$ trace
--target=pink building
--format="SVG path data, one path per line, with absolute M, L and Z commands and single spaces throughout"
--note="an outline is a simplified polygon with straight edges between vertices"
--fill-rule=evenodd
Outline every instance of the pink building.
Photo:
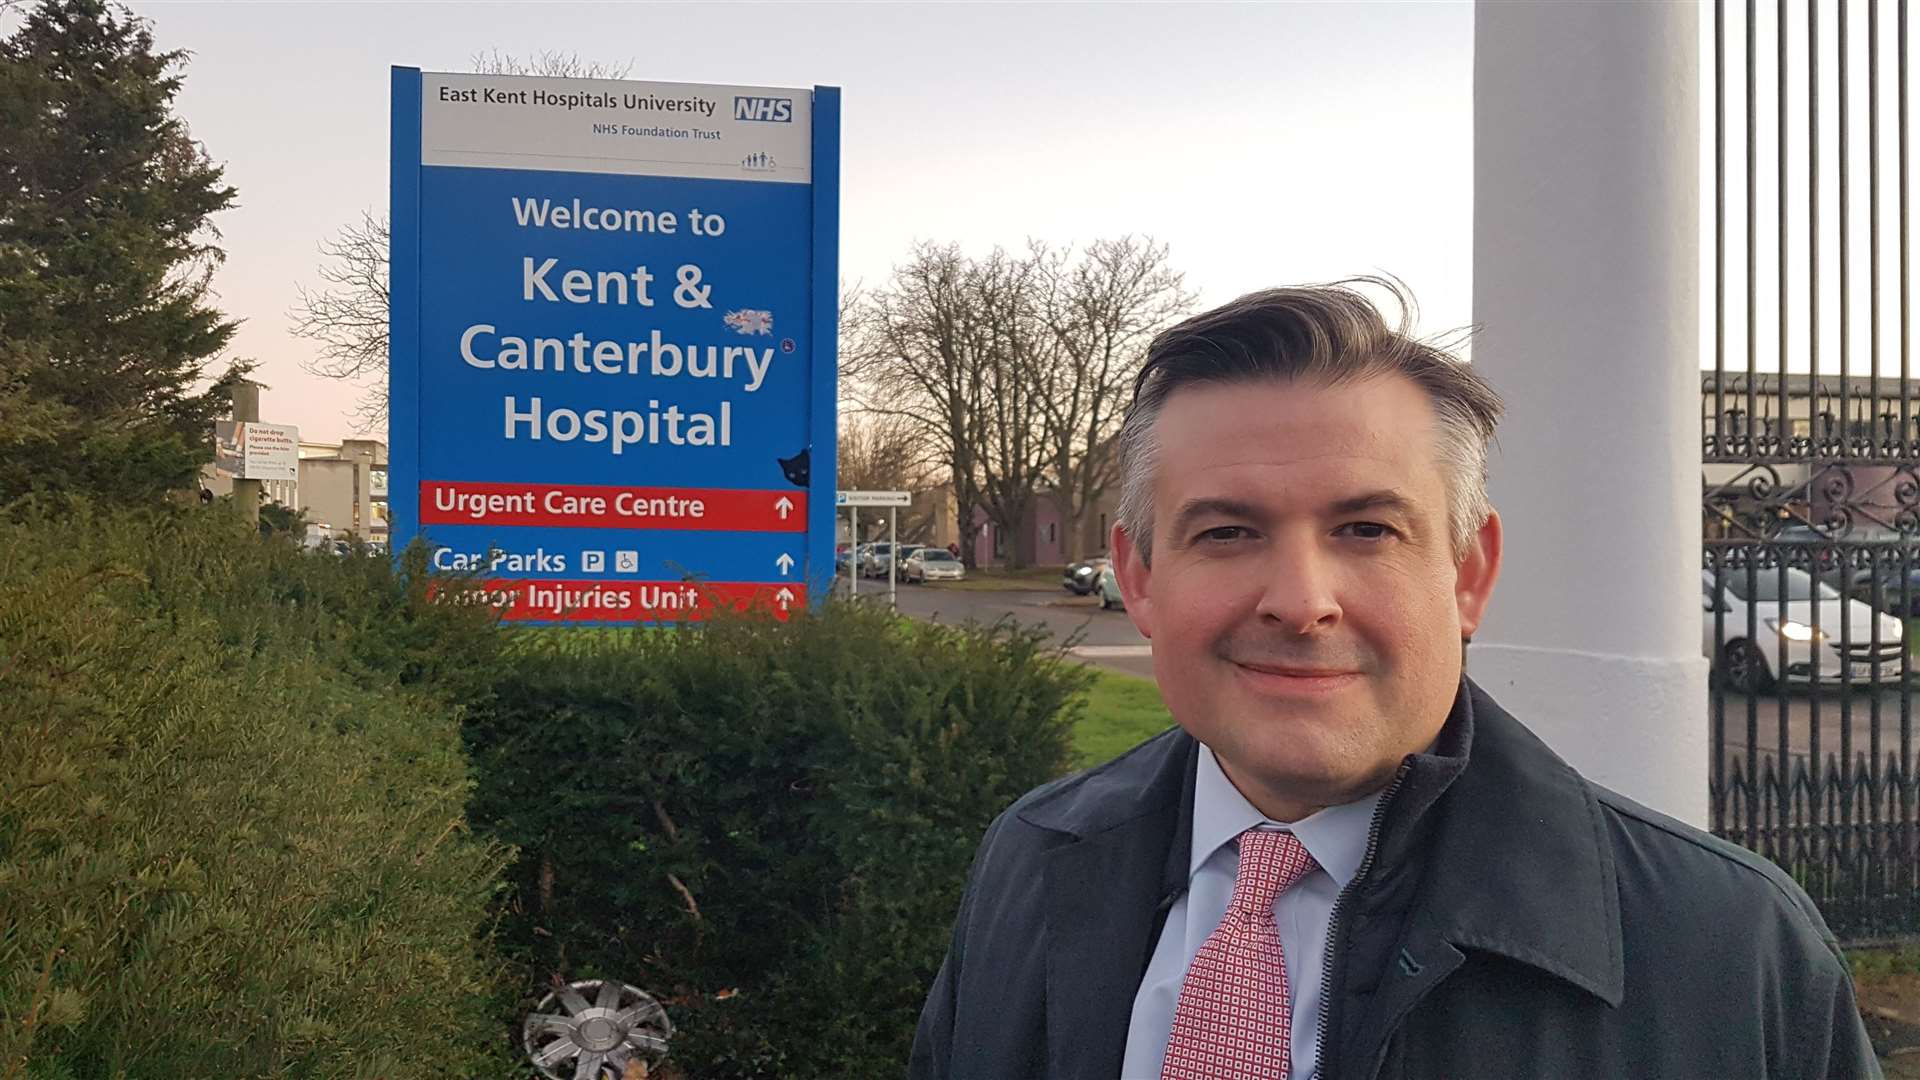
M 1036 498 L 1019 533 L 996 526 L 981 508 L 975 506 L 970 533 L 974 566 L 982 567 L 1005 566 L 1019 550 L 1026 553 L 1025 564 L 1032 566 L 1061 566 L 1067 562 L 1065 533 L 1072 525 L 1062 520 L 1057 504 L 1050 494 L 1043 491 Z M 1078 557 L 1104 553 L 1107 549 L 1115 496 L 1108 495 L 1088 511 Z M 1023 539 L 1029 546 L 1020 548 Z

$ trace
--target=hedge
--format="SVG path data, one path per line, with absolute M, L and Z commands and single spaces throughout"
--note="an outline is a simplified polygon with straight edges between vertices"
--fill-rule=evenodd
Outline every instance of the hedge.
M 731 618 L 676 632 L 559 632 L 527 638 L 506 660 L 492 700 L 472 713 L 467 730 L 478 781 L 474 824 L 521 850 L 504 938 L 532 973 L 523 1006 L 555 975 L 619 978 L 663 998 L 677 1029 L 671 1057 L 678 1074 L 702 1079 L 901 1076 L 919 1009 L 945 949 L 967 867 L 985 825 L 1018 795 L 1068 769 L 1070 730 L 1089 676 L 1031 631 L 1008 626 L 948 628 L 908 622 L 866 607 L 838 605 L 786 623 Z
M 512 985 L 485 938 L 508 852 L 465 829 L 468 775 L 453 698 L 483 699 L 502 637 L 482 612 L 424 605 L 420 580 L 396 575 L 385 560 L 308 555 L 289 543 L 262 541 L 235 517 L 215 510 L 132 515 L 79 508 L 0 521 L 0 1076 L 61 1078 L 516 1076 L 503 1033 Z
M 729 617 L 687 630 L 504 632 L 480 609 L 429 604 L 422 561 L 397 574 L 386 559 L 306 554 L 215 511 L 137 514 L 80 508 L 0 518 L 0 1078 L 528 1077 L 510 1031 L 553 978 L 619 977 L 662 997 L 678 1030 L 668 1073 L 705 1079 L 899 1076 L 922 999 L 942 955 L 969 858 L 988 820 L 1024 791 L 1064 772 L 1088 675 L 1034 632 L 1010 626 L 934 627 L 848 604 L 783 623 Z

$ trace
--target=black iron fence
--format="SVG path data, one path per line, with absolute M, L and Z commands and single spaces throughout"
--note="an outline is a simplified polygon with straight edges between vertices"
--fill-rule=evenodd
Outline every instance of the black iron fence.
M 1920 934 L 1920 781 L 1913 731 L 1914 652 L 1920 611 L 1920 382 L 1912 378 L 1909 233 L 1908 13 L 1906 0 L 1809 0 L 1714 5 L 1714 367 L 1703 374 L 1703 650 L 1711 659 L 1711 823 L 1715 832 L 1775 860 L 1805 884 L 1841 937 L 1855 942 Z

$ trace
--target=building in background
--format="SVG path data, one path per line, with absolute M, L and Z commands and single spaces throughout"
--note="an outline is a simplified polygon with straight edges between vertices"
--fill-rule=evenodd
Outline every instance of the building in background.
M 1012 563 L 1016 554 L 1024 554 L 1024 564 L 1030 566 L 1053 566 L 1066 564 L 1069 547 L 1065 534 L 1074 524 L 1064 518 L 1051 488 L 1043 486 L 1036 494 L 1017 533 L 992 522 L 983 507 L 975 506 L 971 532 L 975 567 L 1003 566 Z M 1119 495 L 1117 486 L 1083 510 L 1078 558 L 1107 553 L 1110 528 L 1116 515 Z M 1024 541 L 1023 549 L 1016 547 Z
M 334 537 L 350 537 L 381 544 L 388 539 L 388 446 L 382 441 L 349 439 L 338 444 L 300 442 L 297 481 L 266 480 L 263 485 L 268 500 L 303 511 L 309 524 L 323 527 Z M 209 464 L 202 472 L 203 486 L 217 497 L 232 494 L 232 479 Z
M 983 568 L 1009 565 L 1017 549 L 1023 552 L 1025 566 L 1064 566 L 1070 546 L 1066 532 L 1074 526 L 1061 515 L 1053 490 L 1044 485 L 1037 491 L 1019 530 L 1004 529 L 991 521 L 983 507 L 975 506 L 971 522 L 963 529 L 952 484 L 942 484 L 914 492 L 912 506 L 901 510 L 898 517 L 901 542 L 970 548 L 972 565 Z M 1110 528 L 1115 518 L 1119 496 L 1117 486 L 1084 510 L 1077 558 L 1107 553 Z M 859 519 L 862 541 L 886 539 L 888 516 L 884 510 L 862 512 Z M 846 541 L 852 536 L 844 518 L 839 540 Z

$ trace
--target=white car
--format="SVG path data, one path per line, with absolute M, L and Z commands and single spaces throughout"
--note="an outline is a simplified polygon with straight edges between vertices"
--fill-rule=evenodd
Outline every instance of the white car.
M 1715 676 L 1725 687 L 1744 693 L 1766 692 L 1780 679 L 1807 684 L 1815 679 L 1814 661 L 1818 653 L 1818 681 L 1840 683 L 1843 675 L 1854 684 L 1897 683 L 1901 680 L 1904 629 L 1901 620 L 1858 600 L 1843 598 L 1836 590 L 1799 569 L 1785 568 L 1785 593 L 1782 601 L 1781 568 L 1756 569 L 1750 582 L 1746 568 L 1723 570 L 1717 589 L 1714 571 L 1703 568 L 1704 654 L 1712 659 Z M 1755 632 L 1749 636 L 1750 612 Z M 1843 653 L 1843 618 L 1846 639 Z

